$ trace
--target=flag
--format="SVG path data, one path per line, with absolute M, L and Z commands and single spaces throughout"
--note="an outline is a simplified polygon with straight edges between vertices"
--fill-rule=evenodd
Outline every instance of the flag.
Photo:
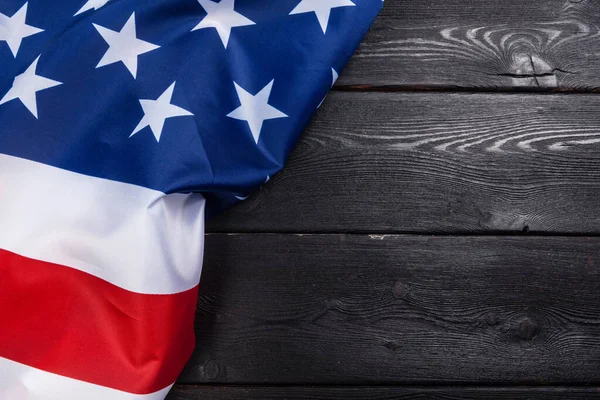
M 202 266 L 204 219 L 240 201 L 281 169 L 297 138 L 323 100 L 383 4 L 378 0 L 0 0 L 0 398 L 4 400 L 164 399 L 194 349 L 193 319 Z

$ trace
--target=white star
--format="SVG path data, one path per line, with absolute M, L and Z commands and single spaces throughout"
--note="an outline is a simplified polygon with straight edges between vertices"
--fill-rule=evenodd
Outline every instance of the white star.
M 104 27 L 94 24 L 93 25 L 108 44 L 109 48 L 100 61 L 96 68 L 98 68 L 115 63 L 121 62 L 125 65 L 135 79 L 136 78 L 138 65 L 138 56 L 145 53 L 152 51 L 161 47 L 139 39 L 136 36 L 135 12 L 133 13 L 123 27 L 120 32 L 113 31 Z
M 109 0 L 88 0 L 83 6 L 74 16 L 76 16 L 87 11 L 92 9 L 96 10 L 104 6 Z
M 326 33 L 331 12 L 333 8 L 352 6 L 356 6 L 351 0 L 302 0 L 290 13 L 290 15 L 314 12 L 317 17 L 324 34 Z
M 63 83 L 36 75 L 37 66 L 40 56 L 27 68 L 25 72 L 15 77 L 12 87 L 0 101 L 0 105 L 15 99 L 19 99 L 28 110 L 38 119 L 37 104 L 37 99 L 36 92 L 57 86 Z
M 332 69 L 332 85 L 330 86 L 334 87 L 333 86 L 336 82 L 339 77 L 339 75 L 337 71 L 333 68 Z
M 180 107 L 170 104 L 175 86 L 175 82 L 156 100 L 139 100 L 145 114 L 133 132 L 130 136 L 131 137 L 146 127 L 150 127 L 155 137 L 157 142 L 159 142 L 161 137 L 164 125 L 166 119 L 174 117 L 187 116 L 193 116 L 192 113 Z
M 234 197 L 241 201 L 243 201 L 249 198 L 250 196 L 251 195 L 241 196 L 237 196 L 237 195 Z M 268 174 L 266 177 L 265 184 L 270 181 L 270 177 Z
M 227 48 L 232 28 L 251 25 L 254 25 L 255 23 L 238 12 L 234 11 L 234 4 L 235 0 L 222 0 L 218 3 L 208 0 L 197 0 L 207 13 L 203 20 L 195 27 L 191 30 L 193 31 L 206 28 L 215 28 L 221 39 L 225 48 Z
M 331 68 L 332 74 L 332 80 L 331 87 L 333 87 L 339 77 L 339 75 L 337 71 L 333 68 Z M 319 109 L 327 97 L 327 95 L 326 95 L 318 106 Z
M 10 18 L 0 12 L 0 41 L 6 41 L 15 58 L 16 58 L 19 49 L 23 39 L 27 37 L 44 31 L 43 30 L 26 24 L 26 19 L 28 3 L 26 2 L 19 11 L 18 11 Z
M 288 117 L 287 115 L 268 104 L 269 97 L 275 80 L 273 80 L 268 84 L 259 92 L 255 95 L 252 95 L 234 82 L 235 88 L 241 104 L 242 105 L 227 115 L 228 117 L 240 120 L 247 121 L 255 141 L 258 144 L 263 124 L 265 120 Z

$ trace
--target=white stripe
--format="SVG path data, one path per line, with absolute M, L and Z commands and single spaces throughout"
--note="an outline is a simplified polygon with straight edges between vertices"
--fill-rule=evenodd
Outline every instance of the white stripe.
M 148 294 L 169 294 L 182 292 L 198 285 L 202 266 L 205 199 L 199 194 L 186 195 L 180 194 L 166 195 L 160 192 L 129 184 L 79 174 L 23 159 L 0 154 L 0 248 L 30 258 L 62 265 L 84 271 L 129 291 Z
M 173 385 L 154 393 L 143 395 L 129 393 L 65 377 L 37 369 L 0 357 L 0 399 L 5 400 L 124 400 L 164 400 Z

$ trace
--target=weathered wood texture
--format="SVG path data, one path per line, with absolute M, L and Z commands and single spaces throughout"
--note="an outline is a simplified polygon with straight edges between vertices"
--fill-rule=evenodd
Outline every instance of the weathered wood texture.
M 548 88 L 590 90 L 600 88 L 600 0 L 539 0 L 533 1 L 511 0 L 429 0 L 425 3 L 421 0 L 387 0 L 382 12 L 339 81 L 338 85 L 394 85 L 416 87 L 505 88 Z
M 600 233 L 600 95 L 530 94 L 368 93 L 335 93 L 331 94 L 293 153 L 287 167 L 259 192 L 240 205 L 209 223 L 208 231 L 331 232 L 511 232 Z
M 452 236 L 382 235 L 386 233 L 507 233 L 600 234 L 600 96 L 586 95 L 497 94 L 497 90 L 594 92 L 600 89 L 600 0 L 427 0 L 387 0 L 385 8 L 291 157 L 288 167 L 249 200 L 208 224 L 210 232 L 347 232 L 380 234 L 301 235 L 281 234 L 209 234 L 196 323 L 198 347 L 169 400 L 230 399 L 600 399 L 600 389 L 586 385 L 600 385 L 600 237 Z M 438 386 L 458 383 L 485 387 Z
M 366 400 L 487 400 L 577 400 L 600 399 L 600 388 L 565 388 L 559 387 L 539 388 L 535 387 L 517 388 L 508 388 L 488 387 L 484 388 L 428 387 L 320 387 L 258 387 L 176 386 L 167 400 Z
M 436 382 L 503 384 L 600 384 L 600 238 L 572 237 L 455 237 L 351 235 L 211 234 L 207 236 L 205 267 L 201 284 L 197 318 L 197 349 L 181 378 L 181 383 L 290 384 L 424 384 Z

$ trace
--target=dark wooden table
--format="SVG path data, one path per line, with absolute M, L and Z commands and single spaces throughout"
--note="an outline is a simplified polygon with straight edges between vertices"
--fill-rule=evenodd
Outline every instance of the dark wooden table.
M 295 150 L 287 167 L 251 199 L 210 223 L 196 325 L 198 348 L 169 399 L 174 400 L 225 399 L 600 399 L 600 95 L 594 94 L 600 87 L 600 0 L 388 0 L 382 13 Z

